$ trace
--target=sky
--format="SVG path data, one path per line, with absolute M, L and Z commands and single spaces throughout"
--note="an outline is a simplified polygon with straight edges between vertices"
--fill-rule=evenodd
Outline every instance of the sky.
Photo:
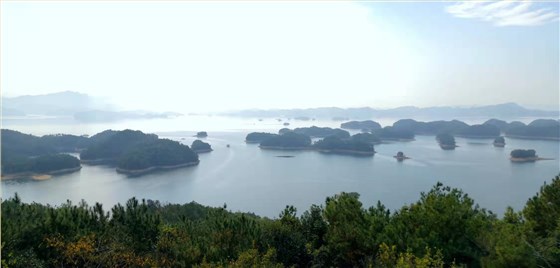
M 98 1 L 62 2 L 1 1 L 0 58 L 2 96 L 11 96 L 44 94 L 61 91 L 76 91 L 107 99 L 122 109 L 187 112 L 216 112 L 258 108 L 363 107 L 388 108 L 402 106 L 474 106 L 513 102 L 532 108 L 559 109 L 559 2 L 518 2 L 514 1 L 486 2 L 308 2 L 280 1 L 258 2 L 127 1 L 119 2 Z

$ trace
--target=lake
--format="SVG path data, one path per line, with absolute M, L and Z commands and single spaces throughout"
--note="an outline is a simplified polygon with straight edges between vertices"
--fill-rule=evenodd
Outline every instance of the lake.
M 545 141 L 506 139 L 506 148 L 494 148 L 490 139 L 472 139 L 456 138 L 459 147 L 450 151 L 440 149 L 433 136 L 417 136 L 415 141 L 388 143 L 374 146 L 378 153 L 371 157 L 360 157 L 323 154 L 311 151 L 275 151 L 259 149 L 257 144 L 247 144 L 243 141 L 247 133 L 254 131 L 265 131 L 274 132 L 283 127 L 282 123 L 272 118 L 264 120 L 200 116 L 187 116 L 174 119 L 163 119 L 91 124 L 77 124 L 71 120 L 39 119 L 3 119 L 3 127 L 37 135 L 50 133 L 93 134 L 106 129 L 123 129 L 128 128 L 157 133 L 162 138 L 168 138 L 191 145 L 196 131 L 208 131 L 209 136 L 203 140 L 211 144 L 214 152 L 200 154 L 199 166 L 154 173 L 132 178 L 116 173 L 112 167 L 86 165 L 78 172 L 57 176 L 45 181 L 21 180 L 2 181 L 2 197 L 6 198 L 18 193 L 25 202 L 36 202 L 57 205 L 69 200 L 77 202 L 83 199 L 89 203 L 100 202 L 106 207 L 125 201 L 132 197 L 151 199 L 172 203 L 183 203 L 194 201 L 204 205 L 217 206 L 227 205 L 228 209 L 235 211 L 253 212 L 261 216 L 276 217 L 286 205 L 294 205 L 300 213 L 308 209 L 311 204 L 324 204 L 325 198 L 343 191 L 359 193 L 365 206 L 375 205 L 379 200 L 390 209 L 397 209 L 404 205 L 418 200 L 422 191 L 429 191 L 438 181 L 450 186 L 460 188 L 481 206 L 501 215 L 508 205 L 520 210 L 527 200 L 537 192 L 544 182 L 548 182 L 560 172 L 560 143 L 556 141 Z M 535 149 L 541 157 L 556 158 L 532 163 L 510 163 L 509 158 L 510 150 L 517 149 Z M 289 128 L 315 125 L 337 127 L 341 122 L 329 121 L 291 121 Z M 398 150 L 413 158 L 399 163 L 392 157 Z M 390 125 L 396 119 L 373 119 L 384 125 Z M 480 123 L 482 119 L 462 120 L 469 123 Z M 290 158 L 278 157 L 284 155 L 295 156 Z

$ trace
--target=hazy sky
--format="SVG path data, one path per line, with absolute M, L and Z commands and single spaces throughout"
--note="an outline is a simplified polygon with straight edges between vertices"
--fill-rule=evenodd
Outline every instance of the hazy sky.
M 368 2 L 178 2 L 107 2 L 31 2 L 1 1 L 1 88 L 4 96 L 47 93 L 70 90 L 108 98 L 123 109 L 141 109 L 158 111 L 199 112 L 231 110 L 247 108 L 298 108 L 328 106 L 350 107 L 365 106 L 377 107 L 463 105 L 467 106 L 514 102 L 531 107 L 558 109 L 559 97 L 559 38 L 558 3 L 505 2 L 491 3 L 390 3 Z

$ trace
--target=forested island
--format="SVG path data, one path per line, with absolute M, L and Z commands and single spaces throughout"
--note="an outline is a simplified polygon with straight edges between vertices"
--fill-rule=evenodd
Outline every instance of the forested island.
M 140 145 L 128 151 L 118 158 L 117 172 L 129 175 L 142 175 L 157 170 L 165 170 L 196 165 L 199 163 L 198 155 L 192 150 L 189 147 L 178 142 L 166 139 L 158 139 Z
M 515 127 L 510 127 L 505 133 L 506 137 L 514 138 L 527 139 L 532 139 L 555 140 L 560 140 L 560 122 L 554 120 L 550 120 L 538 119 L 527 125 L 519 125 Z
M 313 148 L 323 153 L 346 154 L 362 156 L 373 156 L 375 153 L 373 144 L 366 142 L 358 140 L 352 139 L 343 139 L 337 136 L 330 136 L 318 141 L 313 144 Z
M 364 121 L 351 121 L 343 123 L 342 123 L 340 127 L 344 129 L 352 129 L 365 130 L 370 131 L 382 128 L 380 124 L 374 121 L 370 120 L 366 120 Z
M 440 147 L 445 150 L 453 150 L 457 147 L 454 136 L 448 133 L 441 133 L 443 134 L 438 134 L 436 137 L 436 139 Z
M 421 194 L 417 201 L 394 211 L 389 210 L 380 202 L 370 207 L 364 207 L 357 193 L 341 193 L 327 198 L 322 205 L 314 205 L 299 215 L 293 206 L 288 206 L 274 219 L 262 218 L 250 213 L 230 212 L 225 207 L 219 208 L 206 207 L 193 202 L 185 204 L 163 204 L 157 201 L 131 199 L 125 204 L 118 204 L 108 210 L 98 203 L 91 206 L 84 202 L 77 204 L 67 203 L 57 207 L 25 202 L 16 195 L 3 200 L 1 207 L 2 267 L 422 267 L 560 267 L 558 244 L 560 233 L 560 177 L 556 176 L 550 183 L 545 183 L 519 212 L 509 207 L 501 218 L 489 211 L 479 207 L 467 193 L 438 183 L 427 192 Z
M 414 140 L 415 135 L 413 131 L 407 129 L 395 127 L 388 126 L 381 129 L 375 130 L 372 133 L 376 136 L 380 138 L 381 140 L 394 141 L 410 141 Z
M 118 162 L 120 157 L 126 152 L 142 144 L 158 141 L 158 136 L 154 134 L 146 134 L 140 131 L 128 130 L 119 131 L 107 130 L 90 137 L 92 140 L 87 148 L 81 151 L 80 156 L 82 163 L 93 164 L 114 164 Z
M 504 137 L 500 136 L 500 137 L 495 138 L 493 142 L 493 145 L 496 147 L 505 147 L 505 141 Z
M 262 149 L 293 150 L 309 149 L 311 142 L 311 138 L 307 135 L 294 132 L 288 132 L 281 135 L 275 135 L 261 141 L 259 147 Z
M 2 179 L 26 177 L 43 178 L 48 175 L 78 171 L 81 167 L 80 163 L 89 164 L 106 164 L 116 166 L 118 172 L 133 175 L 141 175 L 153 170 L 168 169 L 198 164 L 198 154 L 188 147 L 177 142 L 165 139 L 160 139 L 154 134 L 146 134 L 140 131 L 126 130 L 119 131 L 107 130 L 90 137 L 58 134 L 39 137 L 25 134 L 15 131 L 2 129 Z M 207 152 L 209 144 L 205 143 L 199 144 L 194 142 L 196 148 Z M 80 152 L 80 160 L 63 152 Z
M 535 150 L 531 149 L 526 150 L 522 149 L 514 149 L 516 150 L 512 150 L 510 154 L 511 158 L 510 158 L 512 162 L 532 162 L 543 159 L 539 157 L 538 156 Z
M 292 131 L 295 133 L 303 134 L 308 136 L 310 137 L 319 138 L 323 138 L 329 136 L 337 136 L 341 138 L 349 138 L 351 134 L 347 131 L 340 129 L 331 128 L 327 127 L 323 127 L 311 126 L 313 127 L 296 128 Z
M 200 140 L 196 140 L 191 144 L 191 148 L 194 152 L 198 153 L 202 153 L 211 152 L 212 150 L 211 145 Z
M 457 135 L 462 137 L 473 138 L 489 138 L 493 139 L 499 136 L 500 136 L 500 130 L 497 126 L 489 124 L 481 124 L 479 125 L 472 125 L 465 128 L 459 131 L 458 131 Z
M 208 136 L 207 132 L 205 131 L 201 131 L 199 132 L 196 133 L 198 134 L 194 135 L 199 138 L 204 138 Z
M 246 136 L 245 141 L 247 143 L 260 143 L 265 140 L 272 137 L 276 136 L 278 135 L 271 133 L 257 132 L 254 132 L 250 133 Z
M 1 152 L 2 156 L 1 165 L 2 179 L 19 178 L 36 178 L 34 179 L 48 178 L 48 175 L 67 173 L 77 171 L 81 168 L 79 160 L 75 157 L 67 154 L 62 154 L 65 152 L 75 152 L 88 145 L 88 140 L 86 137 L 69 135 L 49 135 L 41 137 L 26 134 L 16 131 L 5 129 L 1 129 Z

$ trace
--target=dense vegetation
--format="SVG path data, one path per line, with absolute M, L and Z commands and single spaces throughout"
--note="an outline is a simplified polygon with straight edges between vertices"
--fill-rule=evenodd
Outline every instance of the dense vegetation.
M 113 132 L 113 131 L 104 132 L 99 136 L 92 136 L 93 141 L 89 147 L 88 147 L 80 153 L 80 159 L 85 160 L 91 160 L 106 159 L 114 161 L 117 161 L 123 154 L 141 144 L 149 143 L 158 140 L 158 136 L 154 134 L 146 134 L 140 131 L 135 131 L 126 129 L 126 130 Z
M 515 127 L 510 128 L 506 132 L 506 136 L 510 137 L 523 138 L 543 139 L 547 139 L 560 140 L 560 126 L 556 125 L 557 126 L 539 126 L 537 123 L 537 126 L 532 125 Z
M 349 138 L 350 136 L 349 132 L 341 129 L 335 129 L 327 127 L 319 127 L 313 126 L 311 127 L 297 128 L 293 130 L 293 132 L 306 135 L 310 137 L 323 138 L 329 136 L 337 136 L 341 138 Z
M 513 158 L 533 158 L 537 157 L 536 152 L 536 151 L 532 149 L 526 150 L 520 149 L 516 149 L 511 151 L 510 156 Z
M 436 139 L 442 148 L 449 149 L 457 147 L 456 146 L 455 138 L 450 134 L 448 133 L 441 133 L 443 134 L 438 134 L 436 137 Z
M 140 145 L 133 149 L 128 151 L 119 157 L 118 166 L 119 169 L 132 170 L 144 169 L 152 167 L 165 166 L 171 166 L 189 163 L 198 163 L 198 155 L 192 150 L 189 147 L 178 142 L 166 139 L 158 139 Z
M 459 131 L 458 134 L 459 135 L 466 137 L 481 138 L 494 138 L 500 136 L 500 130 L 497 126 L 488 124 L 484 124 L 480 125 L 472 125 Z
M 268 147 L 272 148 L 276 148 L 283 149 L 281 148 L 290 149 L 300 149 L 309 147 L 311 144 L 311 140 L 309 136 L 302 134 L 294 132 L 289 132 L 282 135 L 276 135 L 264 140 L 259 145 L 264 148 Z
M 336 136 L 330 136 L 322 139 L 314 143 L 313 147 L 323 152 L 332 153 L 352 153 L 373 155 L 375 153 L 374 146 L 370 143 L 356 140 L 352 139 L 342 139 Z
M 2 174 L 8 175 L 8 174 L 28 172 L 37 173 L 44 173 L 80 167 L 80 161 L 76 157 L 65 154 L 49 154 L 36 157 L 12 157 L 6 160 L 2 159 Z
M 374 121 L 370 120 L 365 120 L 367 121 L 352 121 L 346 122 L 341 124 L 341 128 L 346 129 L 374 130 L 382 128 L 380 124 Z
M 493 143 L 496 144 L 505 144 L 505 138 L 501 136 L 495 138 Z
M 195 140 L 191 145 L 191 149 L 196 152 L 198 153 L 201 152 L 207 152 L 212 151 L 211 145 L 200 140 Z
M 8 174 L 26 172 L 49 172 L 61 169 L 75 168 L 80 166 L 79 160 L 72 156 L 64 154 L 56 154 L 60 152 L 72 152 L 86 145 L 88 139 L 80 136 L 66 135 L 50 135 L 41 137 L 25 134 L 15 131 L 2 128 L 1 133 L 2 137 L 1 142 L 1 156 L 2 154 L 1 169 L 3 174 Z
M 253 132 L 251 133 L 250 133 L 246 136 L 245 141 L 249 143 L 259 143 L 267 139 L 278 135 L 271 133 L 257 132 Z
M 560 178 L 556 177 L 529 200 L 520 212 L 509 207 L 501 219 L 492 213 L 478 207 L 468 195 L 459 190 L 437 184 L 428 193 L 422 193 L 418 201 L 393 212 L 385 208 L 380 202 L 375 206 L 364 208 L 357 193 L 343 193 L 327 198 L 323 206 L 314 205 L 298 217 L 294 207 L 288 205 L 277 219 L 260 218 L 251 214 L 232 213 L 222 208 L 211 208 L 192 203 L 181 205 L 162 205 L 158 202 L 131 199 L 124 205 L 116 205 L 108 213 L 99 203 L 89 207 L 85 202 L 75 205 L 69 202 L 56 208 L 34 203 L 24 204 L 17 195 L 2 202 L 2 267 L 136 267 L 140 266 L 161 267 L 444 267 L 456 266 L 484 267 L 560 267 Z
M 39 137 L 32 135 L 22 133 L 17 131 L 6 129 L 1 129 L 1 149 L 3 157 L 21 157 L 36 156 L 61 152 L 74 152 L 84 148 L 89 144 L 88 138 L 81 136 L 58 134 Z
M 357 133 L 359 134 L 352 135 L 351 138 L 352 140 L 357 141 L 374 144 L 378 144 L 381 143 L 381 139 L 377 136 L 371 133 Z
M 407 129 L 388 126 L 381 129 L 376 130 L 372 132 L 375 136 L 379 137 L 382 140 L 410 140 L 414 139 L 415 135 L 413 131 Z

